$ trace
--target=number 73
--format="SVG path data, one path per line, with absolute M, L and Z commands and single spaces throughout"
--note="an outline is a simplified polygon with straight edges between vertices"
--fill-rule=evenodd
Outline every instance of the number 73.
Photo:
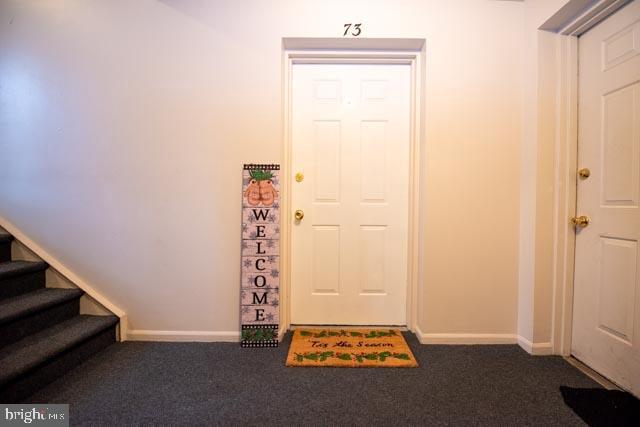
M 343 36 L 348 36 L 346 35 L 350 32 L 348 31 L 353 27 L 351 34 L 353 36 L 359 36 L 361 33 L 361 24 L 359 23 L 355 24 L 348 23 L 344 24 L 345 32 L 344 30 Z

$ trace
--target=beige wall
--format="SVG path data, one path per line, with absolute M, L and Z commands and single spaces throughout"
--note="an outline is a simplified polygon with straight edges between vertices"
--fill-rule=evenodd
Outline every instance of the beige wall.
M 531 93 L 522 89 L 528 57 L 523 52 L 525 5 L 519 2 L 485 1 L 215 1 L 189 0 L 91 1 L 5 1 L 0 4 L 0 220 L 10 222 L 129 314 L 131 330 L 216 331 L 238 331 L 240 169 L 243 162 L 281 162 L 281 37 L 341 37 L 343 22 L 363 22 L 363 37 L 414 37 L 426 39 L 426 217 L 423 298 L 419 326 L 424 333 L 516 334 L 518 306 L 523 307 L 523 274 L 518 275 L 518 251 L 529 244 L 519 244 L 520 206 L 532 189 L 523 184 L 534 171 L 520 145 L 532 139 L 522 122 L 530 117 L 522 108 Z

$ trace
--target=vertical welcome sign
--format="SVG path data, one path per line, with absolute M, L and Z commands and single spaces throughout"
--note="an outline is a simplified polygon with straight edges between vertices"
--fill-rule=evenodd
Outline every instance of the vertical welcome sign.
M 241 347 L 278 347 L 279 306 L 279 257 L 280 219 L 279 178 L 280 166 L 272 164 L 245 164 L 243 169 L 242 204 L 241 283 Z

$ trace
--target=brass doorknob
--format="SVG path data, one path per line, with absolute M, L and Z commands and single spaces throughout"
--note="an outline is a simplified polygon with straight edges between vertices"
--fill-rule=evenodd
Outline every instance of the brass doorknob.
M 573 225 L 577 227 L 583 228 L 589 225 L 590 219 L 586 216 L 584 215 L 576 217 L 572 217 L 570 220 Z
M 298 221 L 302 220 L 304 216 L 304 212 L 301 210 L 296 210 L 294 214 L 295 219 Z
M 578 171 L 578 176 L 583 179 L 585 179 L 589 177 L 590 175 L 590 170 L 587 168 L 583 168 Z

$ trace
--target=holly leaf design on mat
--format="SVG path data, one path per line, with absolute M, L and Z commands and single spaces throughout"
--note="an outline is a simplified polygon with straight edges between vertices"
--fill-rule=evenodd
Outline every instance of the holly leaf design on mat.
M 393 357 L 397 359 L 406 360 L 410 360 L 410 358 L 408 354 L 404 353 L 393 353 L 392 356 Z
M 305 337 L 313 335 L 312 334 L 312 333 L 308 331 L 302 330 L 300 331 L 300 335 Z
M 379 352 L 365 353 L 354 353 L 356 354 L 328 351 L 320 352 L 316 352 L 294 353 L 295 362 L 301 363 L 306 360 L 316 362 L 325 362 L 327 359 L 332 358 L 338 359 L 344 361 L 349 361 L 354 360 L 358 363 L 363 363 L 366 361 L 376 361 L 385 362 L 389 357 L 404 360 L 410 360 L 410 356 L 405 353 L 392 353 L 387 351 L 378 353 Z
M 350 332 L 350 333 L 352 337 L 361 337 L 363 334 L 359 332 L 353 331 Z
M 335 354 L 331 351 L 327 351 L 320 354 L 320 359 L 318 359 L 322 362 L 326 360 L 329 357 L 333 356 Z

